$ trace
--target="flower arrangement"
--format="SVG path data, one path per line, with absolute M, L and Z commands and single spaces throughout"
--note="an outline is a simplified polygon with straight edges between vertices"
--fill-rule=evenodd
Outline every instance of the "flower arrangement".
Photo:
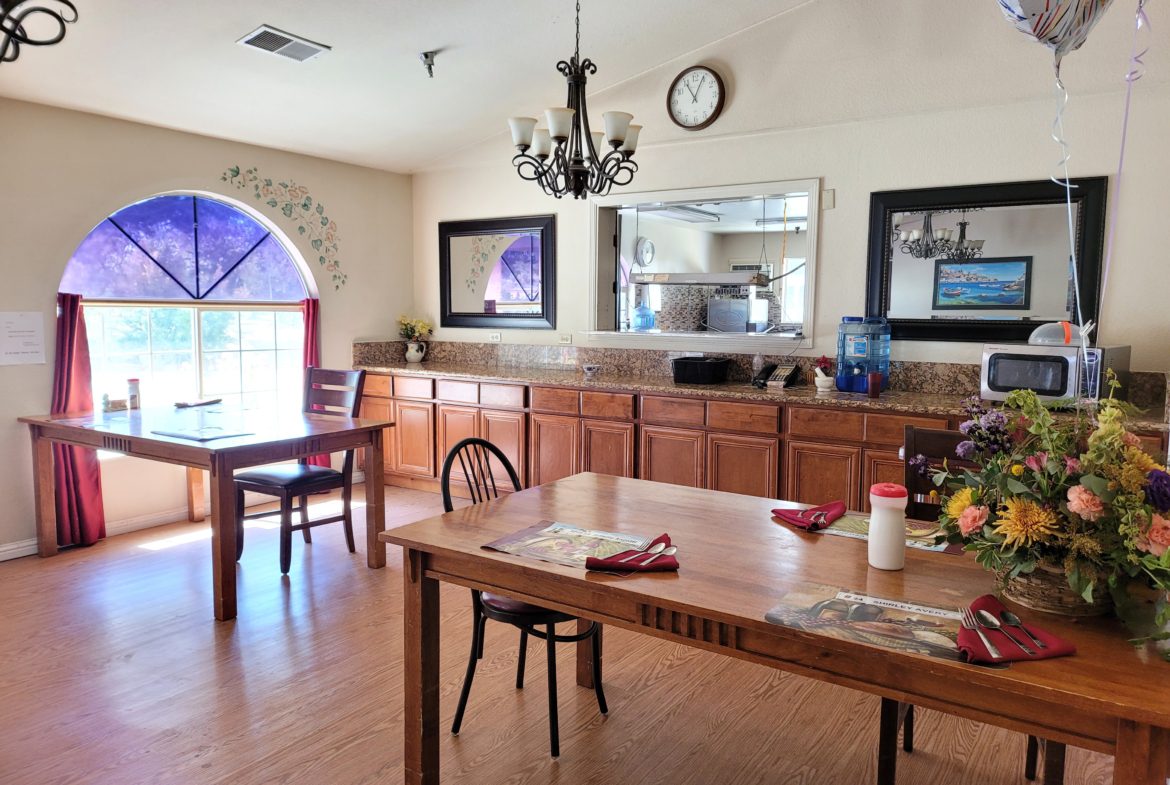
M 398 321 L 400 336 L 407 341 L 424 341 L 433 334 L 433 326 L 427 321 L 423 319 L 411 319 L 405 316 L 401 316 Z
M 964 545 L 984 567 L 997 572 L 1005 582 L 1043 567 L 1062 570 L 1070 588 L 1088 602 L 1106 586 L 1122 611 L 1129 582 L 1140 581 L 1159 590 L 1158 624 L 1170 619 L 1165 592 L 1170 590 L 1170 473 L 1142 450 L 1138 438 L 1125 429 L 1126 407 L 1111 397 L 1092 405 L 1084 404 L 1066 418 L 1056 419 L 1031 390 L 1010 392 L 1002 410 L 987 410 L 974 398 L 965 405 L 969 418 L 959 428 L 966 438 L 956 449 L 957 457 L 974 464 L 973 468 L 953 471 L 947 464 L 933 472 L 934 483 L 945 490 L 940 521 L 946 540 Z M 924 475 L 932 472 L 921 455 L 910 461 Z
M 815 368 L 820 370 L 826 375 L 832 375 L 833 362 L 827 356 L 823 355 L 815 359 Z

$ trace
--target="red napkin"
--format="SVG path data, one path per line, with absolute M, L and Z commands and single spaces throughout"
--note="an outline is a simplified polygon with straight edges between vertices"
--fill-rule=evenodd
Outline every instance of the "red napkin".
M 588 557 L 586 561 L 586 569 L 613 572 L 640 572 L 675 571 L 679 570 L 679 564 L 675 556 L 664 556 L 660 555 L 647 565 L 643 565 L 653 555 L 649 554 L 640 555 L 626 562 L 621 562 L 620 559 L 643 552 L 631 549 L 613 555 L 604 559 L 599 559 L 595 557 Z M 672 544 L 669 535 L 665 533 L 649 542 L 647 549 L 659 543 L 668 547 Z
M 957 638 L 958 647 L 966 656 L 967 661 L 978 663 L 996 663 L 1000 662 L 1036 660 L 1076 654 L 1075 645 L 1031 624 L 1025 624 L 1026 628 L 1038 639 L 1046 644 L 1046 648 L 1040 648 L 1019 628 L 1004 626 L 1001 631 L 981 628 L 983 632 L 1002 655 L 999 659 L 991 657 L 975 630 L 970 630 L 960 627 Z M 970 604 L 971 611 L 986 610 L 999 619 L 1005 607 L 997 598 L 987 593 Z M 1031 656 L 1023 652 L 1012 640 L 1018 641 L 1034 652 Z M 1010 641 L 1004 636 L 1010 636 Z
M 835 501 L 819 506 L 803 510 L 778 508 L 772 510 L 773 515 L 779 518 L 783 521 L 799 528 L 814 532 L 827 527 L 846 513 L 846 504 L 842 501 Z

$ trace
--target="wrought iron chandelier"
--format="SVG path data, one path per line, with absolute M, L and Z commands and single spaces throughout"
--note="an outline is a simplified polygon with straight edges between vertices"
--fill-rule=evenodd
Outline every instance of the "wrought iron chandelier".
M 14 61 L 19 57 L 21 45 L 36 46 L 49 46 L 61 42 L 65 37 L 67 24 L 77 22 L 78 12 L 73 3 L 68 0 L 41 0 L 42 5 L 30 0 L 0 0 L 0 63 Z M 49 34 L 43 33 L 37 38 L 27 30 L 27 20 L 35 15 L 44 15 L 56 28 Z
M 580 2 L 576 3 L 576 48 L 571 60 L 558 62 L 557 69 L 566 78 L 568 85 L 567 106 L 546 109 L 547 129 L 536 129 L 537 118 L 515 117 L 509 119 L 513 142 L 518 151 L 512 161 L 521 179 L 537 182 L 547 194 L 560 198 L 567 194 L 579 199 L 592 195 L 606 195 L 614 185 L 623 186 L 631 182 L 638 167 L 632 160 L 641 126 L 631 125 L 632 115 L 626 112 L 612 111 L 603 113 L 604 133 L 591 131 L 586 103 L 586 76 L 597 72 L 596 64 L 580 57 Z M 603 153 L 606 143 L 610 149 Z
M 894 234 L 895 241 L 900 243 L 900 251 L 915 258 L 928 259 L 939 257 L 948 258 L 960 262 L 968 262 L 982 255 L 984 241 L 966 238 L 966 230 L 969 224 L 963 211 L 962 219 L 958 223 L 959 235 L 954 237 L 954 229 L 944 228 L 935 229 L 932 224 L 932 212 L 925 212 L 921 229 L 908 230 L 895 227 Z

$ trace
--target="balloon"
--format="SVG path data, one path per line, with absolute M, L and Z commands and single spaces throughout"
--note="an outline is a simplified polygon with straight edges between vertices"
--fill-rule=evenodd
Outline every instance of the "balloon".
M 1079 48 L 1086 40 L 1091 30 L 1110 5 L 1113 0 L 998 0 L 1005 17 L 1022 32 L 1053 50 L 1058 68 L 1063 55 Z

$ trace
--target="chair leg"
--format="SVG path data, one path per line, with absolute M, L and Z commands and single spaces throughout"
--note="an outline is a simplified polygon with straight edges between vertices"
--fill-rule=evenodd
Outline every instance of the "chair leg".
M 244 516 L 245 512 L 244 493 L 243 489 L 237 489 L 236 496 L 236 562 L 241 560 L 244 547 Z
M 291 561 L 291 497 L 285 496 L 281 497 L 280 520 L 280 568 L 282 574 L 286 574 L 290 571 Z
M 1043 785 L 1063 785 L 1064 781 L 1065 761 L 1066 748 L 1065 744 L 1048 740 L 1044 744 L 1044 754 Z
M 524 680 L 527 647 L 528 643 L 528 631 L 524 628 L 520 628 L 520 638 L 516 679 L 516 689 L 522 689 Z
M 485 633 L 486 624 L 488 620 L 486 616 L 481 615 L 479 621 L 478 644 L 478 648 L 476 656 L 477 659 L 482 659 L 483 657 Z
M 594 621 L 594 632 L 591 637 L 592 657 L 592 677 L 600 713 L 604 715 L 608 715 L 608 708 L 602 686 L 601 661 L 601 645 L 600 626 Z
M 879 732 L 877 778 L 877 785 L 895 785 L 896 779 L 897 741 L 899 710 L 899 701 L 882 697 L 879 718 Z
M 299 496 L 299 516 L 301 524 L 308 524 L 307 504 L 308 496 Z M 303 537 L 303 541 L 307 544 L 311 544 L 312 542 L 310 529 L 306 527 L 301 530 Z
M 1027 741 L 1025 764 L 1025 778 L 1030 781 L 1036 780 L 1039 743 L 1037 737 L 1028 734 Z
M 351 503 L 352 489 L 348 486 L 343 489 L 342 495 L 343 509 L 343 528 L 347 546 L 350 553 L 356 552 L 352 520 L 352 507 Z
M 463 718 L 474 677 L 476 665 L 482 649 L 480 638 L 482 630 L 481 613 L 478 602 L 474 602 L 473 609 L 471 647 L 467 668 L 451 730 L 452 735 L 459 735 Z
M 554 759 L 559 757 L 559 723 L 557 705 L 556 663 L 555 652 L 555 625 L 550 623 L 546 627 L 546 640 L 548 683 L 549 717 L 551 755 Z
M 914 718 L 915 709 L 913 704 L 907 704 L 903 724 L 903 750 L 908 753 L 913 753 Z

